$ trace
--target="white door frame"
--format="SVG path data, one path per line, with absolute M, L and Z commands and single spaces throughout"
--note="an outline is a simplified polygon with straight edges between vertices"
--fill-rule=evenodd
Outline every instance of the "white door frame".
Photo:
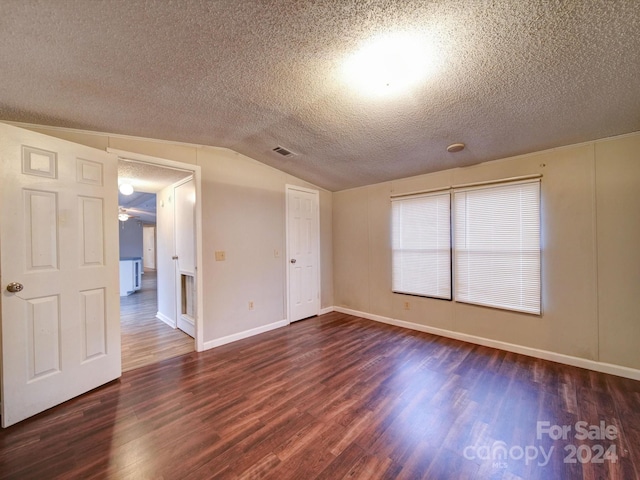
M 203 325 L 203 283 L 202 222 L 201 179 L 201 168 L 200 166 L 152 156 L 111 148 L 107 148 L 107 152 L 116 154 L 121 159 L 128 159 L 147 163 L 163 167 L 173 168 L 192 172 L 195 184 L 196 196 L 195 226 L 196 256 L 196 293 L 197 297 L 196 302 L 197 306 L 196 319 L 196 334 L 195 338 L 196 350 L 199 352 L 204 350 Z
M 302 187 L 291 184 L 285 184 L 285 201 L 286 205 L 285 214 L 285 220 L 286 254 L 285 259 L 286 281 L 286 313 L 287 323 L 291 325 L 290 298 L 290 274 L 289 263 L 291 258 L 289 234 L 289 192 L 292 190 L 297 190 L 315 195 L 316 199 L 316 239 L 317 250 L 316 255 L 317 274 L 316 277 L 318 296 L 318 310 L 317 314 L 319 314 L 321 309 L 321 300 L 322 296 L 321 289 L 320 247 L 320 199 L 319 190 Z

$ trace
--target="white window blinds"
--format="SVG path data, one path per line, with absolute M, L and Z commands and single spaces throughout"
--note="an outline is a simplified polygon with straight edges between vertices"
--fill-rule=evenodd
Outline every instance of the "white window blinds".
M 454 191 L 455 296 L 457 301 L 537 314 L 541 313 L 540 288 L 540 181 L 536 180 L 512 184 Z
M 450 193 L 444 193 L 397 198 L 392 199 L 392 288 L 394 292 L 441 298 L 451 299 L 451 250 L 450 227 Z

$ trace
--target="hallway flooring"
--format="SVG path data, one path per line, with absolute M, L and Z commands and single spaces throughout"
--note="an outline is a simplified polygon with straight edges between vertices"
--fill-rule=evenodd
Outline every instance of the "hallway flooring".
M 157 311 L 157 271 L 146 271 L 142 277 L 142 289 L 134 294 L 120 298 L 121 310 L 122 369 L 124 372 L 171 358 L 195 351 L 195 340 L 178 329 L 173 329 L 156 317 Z

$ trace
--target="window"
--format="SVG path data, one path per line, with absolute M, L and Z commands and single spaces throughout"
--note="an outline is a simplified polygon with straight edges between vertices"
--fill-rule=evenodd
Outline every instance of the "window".
M 445 193 L 396 198 L 392 199 L 392 290 L 396 292 L 447 299 L 451 299 L 451 251 L 450 228 L 450 193 Z
M 439 298 L 535 314 L 541 314 L 540 219 L 540 179 L 453 189 L 453 204 L 449 191 L 392 198 L 392 288 L 393 292 Z M 454 254 L 454 291 L 452 296 L 451 250 Z M 451 242 L 452 212 L 454 237 Z
M 454 205 L 455 297 L 457 301 L 537 314 L 541 313 L 540 283 L 540 181 L 536 180 L 524 182 L 456 190 L 454 194 Z

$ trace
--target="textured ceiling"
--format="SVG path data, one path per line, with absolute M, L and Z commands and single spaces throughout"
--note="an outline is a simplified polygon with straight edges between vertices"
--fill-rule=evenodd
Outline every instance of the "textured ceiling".
M 640 1 L 606 0 L 381 1 L 367 0 L 321 1 L 135 1 L 70 1 L 0 0 L 0 119 L 227 147 L 333 191 L 532 151 L 640 130 Z M 375 35 L 398 31 L 417 31 L 430 36 L 441 60 L 432 75 L 402 96 L 369 98 L 346 83 L 342 73 L 345 60 Z M 299 154 L 285 159 L 270 150 L 279 144 Z M 464 141 L 468 148 L 457 154 L 446 153 L 447 144 Z
M 129 160 L 120 158 L 118 164 L 118 183 L 128 183 L 133 186 L 135 192 L 139 192 L 156 193 L 168 186 L 192 175 L 191 171 L 182 170 L 136 161 Z
M 133 215 L 141 221 L 147 223 L 156 223 L 156 194 L 166 187 L 191 176 L 192 172 L 150 164 L 142 162 L 120 158 L 118 162 L 118 185 L 125 183 L 130 184 L 134 187 L 134 194 L 128 195 L 118 194 L 118 205 L 125 209 L 127 213 Z

